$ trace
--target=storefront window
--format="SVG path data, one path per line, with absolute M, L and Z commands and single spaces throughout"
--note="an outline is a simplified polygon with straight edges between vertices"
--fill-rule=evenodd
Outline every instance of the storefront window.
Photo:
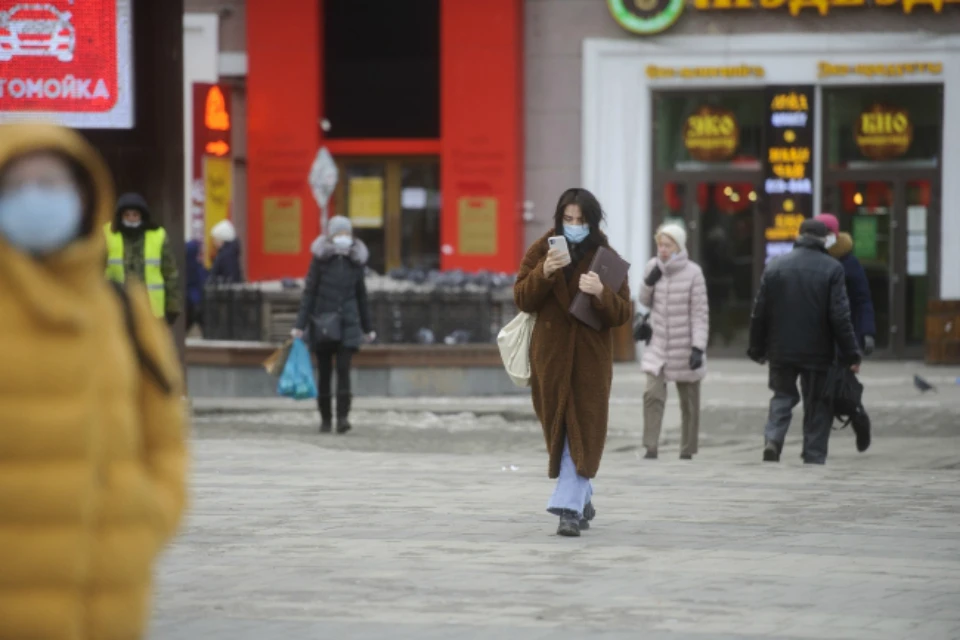
M 696 171 L 716 169 L 753 171 L 760 168 L 762 144 L 762 129 L 764 109 L 763 92 L 751 91 L 658 92 L 654 97 L 655 120 L 654 127 L 656 169 L 663 170 Z
M 937 167 L 941 147 L 943 88 L 939 86 L 858 87 L 824 90 L 826 123 L 825 138 L 827 165 L 830 169 L 852 169 L 886 166 L 925 168 Z

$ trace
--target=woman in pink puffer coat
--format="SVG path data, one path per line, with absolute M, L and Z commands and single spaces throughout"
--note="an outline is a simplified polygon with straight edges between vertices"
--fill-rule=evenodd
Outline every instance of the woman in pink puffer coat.
M 680 225 L 666 223 L 656 232 L 658 255 L 648 263 L 640 296 L 641 304 L 651 310 L 650 321 L 652 335 L 643 354 L 641 365 L 647 377 L 644 399 L 644 425 L 643 444 L 647 451 L 645 458 L 656 459 L 667 393 L 667 382 L 677 383 L 682 418 L 680 458 L 689 461 L 698 450 L 700 396 L 700 382 L 706 375 L 705 353 L 709 332 L 709 308 L 705 280 L 700 266 L 690 260 L 686 250 L 686 233 Z

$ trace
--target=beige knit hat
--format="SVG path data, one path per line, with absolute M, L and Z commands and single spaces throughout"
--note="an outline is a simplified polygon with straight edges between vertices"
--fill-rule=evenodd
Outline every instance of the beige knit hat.
M 660 235 L 665 235 L 674 241 L 678 246 L 681 252 L 686 251 L 687 234 L 683 227 L 675 223 L 667 223 L 660 226 L 656 233 L 655 238 L 659 238 Z

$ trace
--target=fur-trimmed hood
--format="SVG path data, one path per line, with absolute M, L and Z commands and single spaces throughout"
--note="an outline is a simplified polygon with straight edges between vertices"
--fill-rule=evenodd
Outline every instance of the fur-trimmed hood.
M 325 235 L 321 235 L 315 240 L 311 246 L 311 252 L 318 260 L 327 261 L 338 255 L 346 255 L 351 261 L 359 266 L 365 266 L 369 259 L 369 251 L 365 244 L 358 238 L 354 238 L 353 243 L 347 253 L 345 254 L 335 246 L 330 238 Z
M 850 253 L 853 249 L 853 241 L 851 235 L 845 232 L 842 232 L 837 235 L 836 243 L 827 251 L 831 256 L 838 259 L 842 258 Z

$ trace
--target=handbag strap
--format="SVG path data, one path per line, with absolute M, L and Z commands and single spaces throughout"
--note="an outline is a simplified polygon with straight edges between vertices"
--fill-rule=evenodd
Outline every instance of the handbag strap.
M 159 389 L 167 396 L 173 392 L 172 385 L 157 365 L 144 350 L 137 336 L 136 329 L 136 324 L 132 307 L 126 290 L 123 284 L 111 281 L 112 286 L 120 301 L 124 317 L 126 329 L 136 357 L 139 364 L 153 380 Z

